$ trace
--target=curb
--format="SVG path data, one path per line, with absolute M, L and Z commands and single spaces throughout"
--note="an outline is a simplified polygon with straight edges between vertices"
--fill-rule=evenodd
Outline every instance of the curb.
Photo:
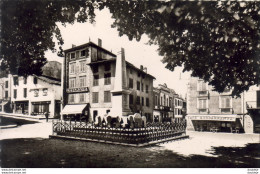
M 119 145 L 135 147 L 141 147 L 150 146 L 162 143 L 173 141 L 182 140 L 180 139 L 185 139 L 189 138 L 189 135 L 179 136 L 181 137 L 175 137 L 167 139 L 156 141 L 151 142 L 147 143 L 139 144 L 131 144 L 116 142 L 101 140 L 94 139 L 82 138 L 66 136 L 56 135 L 49 135 L 49 138 L 64 139 L 75 140 L 86 141 L 93 142 L 104 143 L 108 144 Z

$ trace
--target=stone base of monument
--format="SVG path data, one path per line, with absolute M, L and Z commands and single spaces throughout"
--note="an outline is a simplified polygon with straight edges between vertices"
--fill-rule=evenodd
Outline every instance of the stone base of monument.
M 160 143 L 188 138 L 185 131 L 186 127 L 186 122 L 176 123 L 147 123 L 145 127 L 131 127 L 132 123 L 130 126 L 124 127 L 95 126 L 95 124 L 90 124 L 83 122 L 74 122 L 58 121 L 53 123 L 53 134 L 49 137 L 54 138 L 70 139 L 88 141 L 99 142 L 103 143 L 116 144 L 139 147 L 152 145 Z

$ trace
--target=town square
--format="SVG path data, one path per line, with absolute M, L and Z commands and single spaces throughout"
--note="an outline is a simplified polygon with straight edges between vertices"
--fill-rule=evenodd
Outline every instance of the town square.
M 0 70 L 0 122 L 1 168 L 253 168 L 260 168 L 260 119 L 259 52 L 260 48 L 259 37 L 259 2 L 255 1 L 238 2 L 228 1 L 207 1 L 203 2 L 191 1 L 93 1 L 81 0 L 76 2 L 68 1 L 21 0 L 13 1 L 4 0 L 0 3 L 2 12 Z

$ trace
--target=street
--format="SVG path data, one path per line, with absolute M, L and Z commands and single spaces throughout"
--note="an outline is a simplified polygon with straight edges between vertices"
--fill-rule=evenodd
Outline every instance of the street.
M 260 153 L 259 134 L 240 134 L 222 133 L 200 132 L 187 132 L 191 139 L 181 140 L 144 148 L 127 147 L 118 145 L 112 145 L 100 143 L 66 140 L 48 139 L 48 135 L 51 134 L 51 122 L 40 121 L 36 123 L 22 125 L 15 128 L 1 129 L 1 145 L 2 149 L 1 156 L 1 167 L 24 167 L 29 168 L 33 167 L 42 168 L 54 168 L 65 167 L 72 168 L 76 167 L 83 168 L 95 167 L 132 168 L 150 168 L 154 167 L 159 168 L 163 167 L 176 168 L 212 168 L 217 167 L 221 168 L 238 167 L 260 167 Z

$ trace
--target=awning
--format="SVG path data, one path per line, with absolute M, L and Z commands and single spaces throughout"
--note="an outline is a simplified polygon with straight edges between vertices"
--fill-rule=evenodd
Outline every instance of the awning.
M 4 106 L 5 105 L 10 102 L 8 101 L 4 101 L 1 103 L 0 104 Z
M 236 118 L 241 118 L 237 115 L 189 115 L 186 117 L 192 120 L 196 120 L 200 121 L 198 120 L 213 121 L 230 121 L 235 122 L 236 120 Z
M 82 104 L 80 105 L 66 105 L 61 112 L 61 114 L 67 115 L 68 114 L 81 114 L 87 105 L 88 104 Z

